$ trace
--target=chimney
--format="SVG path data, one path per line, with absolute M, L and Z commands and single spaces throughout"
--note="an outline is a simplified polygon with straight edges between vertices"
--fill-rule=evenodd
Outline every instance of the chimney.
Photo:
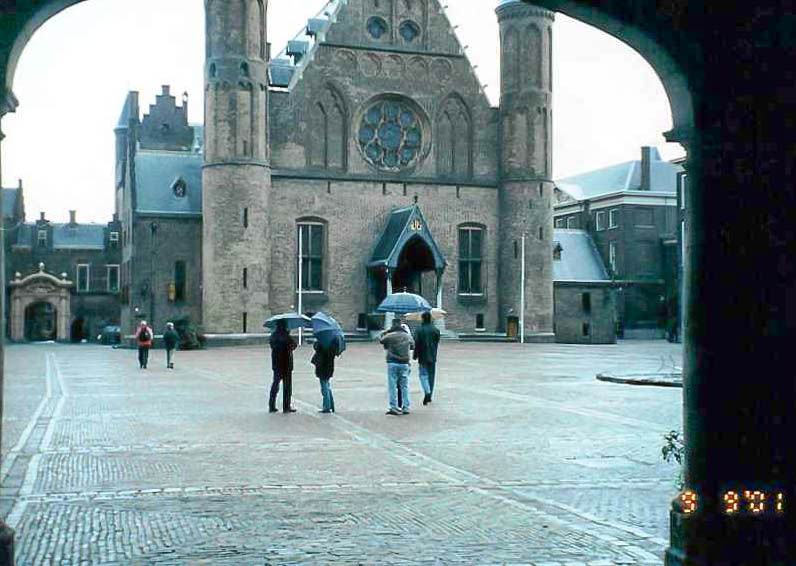
M 18 188 L 21 190 L 23 187 L 23 183 L 22 179 L 18 179 Z
M 170 94 L 170 86 L 168 85 L 162 85 L 162 95 L 165 96 L 169 96 Z
M 649 146 L 642 146 L 641 150 L 642 154 L 641 165 L 641 183 L 640 190 L 645 191 L 651 191 L 651 170 L 652 152 L 653 148 Z
M 41 211 L 40 214 L 40 221 L 44 222 L 45 220 L 46 222 L 45 213 L 46 212 Z
M 119 218 L 118 213 L 116 212 L 113 213 L 112 221 L 114 222 L 118 222 Z
M 70 224 L 72 225 L 76 224 L 76 210 L 71 210 L 69 211 L 70 219 Z

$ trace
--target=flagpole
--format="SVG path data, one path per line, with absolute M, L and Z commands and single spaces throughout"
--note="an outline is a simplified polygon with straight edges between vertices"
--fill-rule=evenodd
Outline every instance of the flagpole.
M 302 226 L 299 224 L 298 247 L 298 312 L 300 316 L 303 310 L 302 299 L 303 275 L 303 258 L 302 254 L 303 250 L 303 233 Z M 299 327 L 298 345 L 302 346 L 303 331 L 302 326 Z

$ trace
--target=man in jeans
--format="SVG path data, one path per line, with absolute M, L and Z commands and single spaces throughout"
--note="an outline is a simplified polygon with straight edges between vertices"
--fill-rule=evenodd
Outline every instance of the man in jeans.
M 415 346 L 411 335 L 401 329 L 401 320 L 397 317 L 393 320 L 391 328 L 380 335 L 379 340 L 386 350 L 389 406 L 388 415 L 394 415 L 409 414 L 410 402 L 408 388 L 408 381 L 410 369 L 410 350 Z M 397 394 L 398 387 L 401 391 L 402 407 L 398 407 Z

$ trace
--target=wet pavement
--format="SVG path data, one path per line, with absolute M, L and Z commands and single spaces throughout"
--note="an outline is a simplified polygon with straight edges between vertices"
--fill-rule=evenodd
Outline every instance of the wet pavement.
M 596 381 L 596 373 L 666 373 L 681 365 L 682 346 L 661 341 L 627 341 L 605 346 L 442 343 L 434 403 L 424 408 L 415 366 L 411 374 L 412 414 L 399 417 L 386 416 L 386 375 L 382 349 L 377 344 L 352 344 L 338 361 L 333 386 L 337 414 L 319 414 L 320 393 L 307 346 L 297 350 L 293 390 L 297 414 L 267 413 L 270 358 L 262 348 L 248 347 L 177 353 L 175 370 L 166 370 L 163 351 L 154 350 L 148 371 L 138 369 L 135 351 L 88 345 L 23 345 L 7 347 L 0 511 L 17 533 L 17 564 L 489 564 L 578 565 L 661 564 L 668 537 L 668 506 L 676 491 L 677 468 L 660 460 L 664 433 L 681 427 L 681 389 L 641 387 Z

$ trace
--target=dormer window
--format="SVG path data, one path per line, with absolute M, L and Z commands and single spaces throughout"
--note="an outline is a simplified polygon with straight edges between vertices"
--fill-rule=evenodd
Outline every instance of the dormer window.
M 38 230 L 38 236 L 37 241 L 38 243 L 38 247 L 46 247 L 47 245 L 47 230 Z
M 171 189 L 175 197 L 180 198 L 184 198 L 187 193 L 187 184 L 184 179 L 181 177 L 174 180 L 171 186 Z
M 109 239 L 110 247 L 112 248 L 116 248 L 118 247 L 119 239 L 119 232 L 117 231 L 112 231 L 109 235 Z

